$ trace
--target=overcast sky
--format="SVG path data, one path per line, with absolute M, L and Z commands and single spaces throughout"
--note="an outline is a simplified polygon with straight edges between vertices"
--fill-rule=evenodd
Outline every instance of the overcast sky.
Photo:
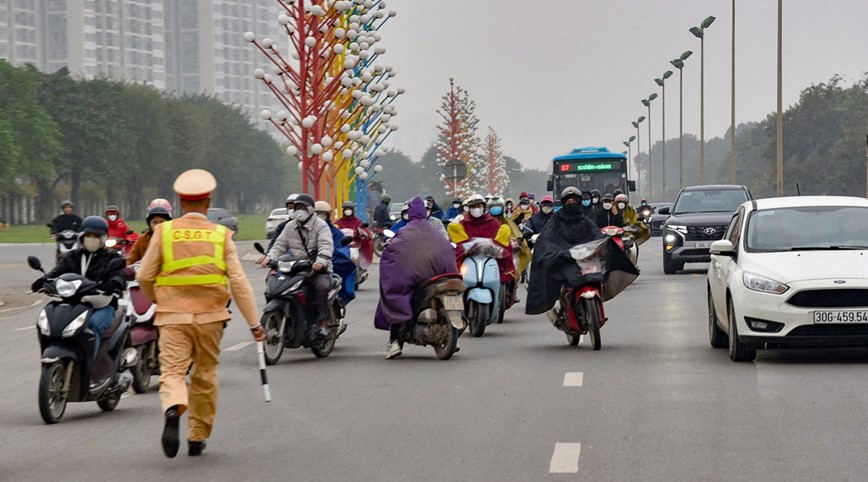
M 639 101 L 660 89 L 652 80 L 668 69 L 676 72 L 666 83 L 666 137 L 678 137 L 678 72 L 668 63 L 686 49 L 695 51 L 684 68 L 684 132 L 699 135 L 700 41 L 687 31 L 711 14 L 718 19 L 706 32 L 705 58 L 706 106 L 706 139 L 724 135 L 730 124 L 731 0 L 429 0 L 389 0 L 388 6 L 399 12 L 381 31 L 388 50 L 382 61 L 393 65 L 398 73 L 394 83 L 408 89 L 398 102 L 400 128 L 388 143 L 417 159 L 435 138 L 436 110 L 452 76 L 476 100 L 481 136 L 490 124 L 501 135 L 504 154 L 518 158 L 525 166 L 548 170 L 550 159 L 580 145 L 602 145 L 618 151 L 625 149 L 621 143 L 636 131 L 629 123 L 648 111 Z M 796 102 L 800 91 L 809 84 L 827 81 L 833 74 L 840 74 L 850 84 L 868 70 L 868 3 L 864 0 L 785 0 L 783 14 L 783 94 L 785 107 Z M 776 0 L 736 0 L 736 122 L 758 121 L 776 109 Z M 661 139 L 661 97 L 652 103 L 652 139 Z M 642 150 L 647 151 L 647 125 L 642 126 Z

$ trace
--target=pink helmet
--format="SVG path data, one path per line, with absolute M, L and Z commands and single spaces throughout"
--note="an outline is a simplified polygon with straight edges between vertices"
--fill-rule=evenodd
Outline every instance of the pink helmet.
M 552 196 L 551 195 L 547 195 L 543 197 L 540 202 L 543 203 L 547 202 L 553 204 L 554 202 L 554 200 Z
M 173 209 L 171 204 L 168 200 L 161 198 L 157 198 L 152 201 L 147 207 L 148 213 L 150 213 L 153 208 L 158 207 L 163 207 L 171 217 L 173 213 Z

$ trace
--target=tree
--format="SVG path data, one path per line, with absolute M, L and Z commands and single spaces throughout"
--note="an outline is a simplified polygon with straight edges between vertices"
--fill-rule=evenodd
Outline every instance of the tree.
M 443 171 L 449 162 L 460 162 L 466 169 L 466 176 L 462 179 L 453 179 L 441 173 L 440 177 L 446 188 L 446 192 L 456 197 L 463 197 L 485 186 L 478 174 L 480 161 L 478 152 L 479 146 L 479 140 L 477 136 L 477 125 L 479 121 L 475 116 L 475 102 L 470 100 L 468 92 L 455 84 L 454 79 L 450 78 L 450 91 L 442 97 L 441 105 L 438 113 L 443 121 L 438 128 L 439 135 L 436 143 L 438 164 Z
M 489 127 L 487 136 L 484 142 L 482 161 L 479 171 L 479 178 L 484 184 L 483 192 L 496 196 L 501 196 L 508 190 L 509 184 L 509 178 L 506 171 L 506 164 L 502 152 L 500 139 L 496 132 L 493 128 Z

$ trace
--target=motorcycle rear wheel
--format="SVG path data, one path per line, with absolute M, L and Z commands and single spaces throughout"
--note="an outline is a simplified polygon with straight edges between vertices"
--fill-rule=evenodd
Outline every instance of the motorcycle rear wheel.
M 334 347 L 338 336 L 339 322 L 336 311 L 333 306 L 330 310 L 330 316 L 327 328 L 329 338 L 324 342 L 318 345 L 311 346 L 312 353 L 318 358 L 324 358 L 329 356 Z
M 468 315 L 470 322 L 470 329 L 472 337 L 480 337 L 484 334 L 488 318 L 488 305 L 483 305 L 475 301 L 469 301 L 469 306 Z
M 458 330 L 451 326 L 450 320 L 445 319 L 441 319 L 440 322 L 449 329 L 449 334 L 446 342 L 442 344 L 434 344 L 433 346 L 435 353 L 440 360 L 447 360 L 451 358 L 455 352 L 460 334 Z
M 260 324 L 264 327 L 265 335 L 264 352 L 265 360 L 267 365 L 275 365 L 280 359 L 284 349 L 284 336 L 286 325 L 286 318 L 284 314 L 278 311 L 271 311 L 263 314 Z
M 150 386 L 150 383 L 152 372 L 148 358 L 148 354 L 150 353 L 150 343 L 157 343 L 153 341 L 138 347 L 138 362 L 132 371 L 133 379 L 133 389 L 135 393 L 140 394 L 147 392 Z
M 600 312 L 598 308 L 596 299 L 586 299 L 582 299 L 583 310 L 587 320 L 589 338 L 593 349 L 596 351 L 601 349 L 600 327 Z
M 39 382 L 38 397 L 40 415 L 47 424 L 53 424 L 59 422 L 63 415 L 68 401 L 65 397 L 61 398 L 61 394 L 65 379 L 66 363 L 73 363 L 70 361 L 60 360 L 47 365 L 43 365 Z

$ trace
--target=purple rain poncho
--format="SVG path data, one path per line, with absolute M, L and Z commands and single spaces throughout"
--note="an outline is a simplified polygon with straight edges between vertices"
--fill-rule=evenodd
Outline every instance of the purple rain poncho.
M 413 318 L 412 300 L 416 289 L 430 279 L 440 275 L 457 272 L 457 264 L 453 249 L 449 241 L 431 225 L 427 218 L 427 213 L 424 201 L 418 196 L 410 201 L 409 222 L 388 244 L 381 257 L 380 266 L 380 299 L 375 316 L 374 324 L 377 329 L 388 330 L 391 325 L 406 322 Z

